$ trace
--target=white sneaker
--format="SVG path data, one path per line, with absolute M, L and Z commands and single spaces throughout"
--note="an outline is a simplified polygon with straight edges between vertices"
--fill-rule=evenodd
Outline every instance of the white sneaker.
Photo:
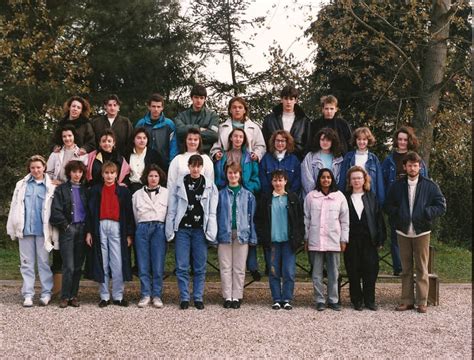
M 33 305 L 33 301 L 31 297 L 26 297 L 25 299 L 24 297 L 23 307 L 32 307 Z
M 41 297 L 39 301 L 39 305 L 42 306 L 47 306 L 49 303 L 51 299 L 50 297 L 46 296 L 45 297 Z
M 163 307 L 163 303 L 161 299 L 162 298 L 156 297 L 154 297 L 153 300 L 153 306 L 156 308 L 161 308 Z
M 142 298 L 141 299 L 138 304 L 139 309 L 140 308 L 143 308 L 149 305 L 150 303 L 150 297 L 148 296 L 146 296 Z

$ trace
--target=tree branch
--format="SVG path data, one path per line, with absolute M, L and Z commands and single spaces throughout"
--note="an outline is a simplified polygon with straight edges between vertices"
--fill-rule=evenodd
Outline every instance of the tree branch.
M 385 36 L 385 34 L 377 30 L 368 24 L 355 14 L 352 7 L 352 0 L 344 0 L 343 3 L 353 18 L 364 27 L 370 31 L 376 34 L 382 38 L 394 48 L 396 52 L 398 52 L 406 61 L 412 71 L 416 77 L 420 82 L 424 82 L 418 70 L 405 52 L 396 44 Z

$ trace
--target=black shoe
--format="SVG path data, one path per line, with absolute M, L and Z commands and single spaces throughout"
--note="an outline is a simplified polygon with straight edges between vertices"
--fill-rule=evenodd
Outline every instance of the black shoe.
M 280 310 L 281 308 L 281 306 L 279 302 L 275 302 L 272 306 L 272 309 L 275 310 Z
M 239 309 L 240 307 L 240 301 L 238 300 L 233 300 L 232 303 L 232 308 L 235 309 Z
M 181 301 L 180 304 L 180 308 L 183 309 L 183 310 L 188 309 L 189 305 L 189 301 Z
M 365 307 L 373 311 L 377 311 L 378 310 L 378 306 L 374 303 L 369 303 L 365 305 Z
M 232 307 L 232 301 L 230 300 L 225 300 L 223 306 L 224 308 L 228 309 Z
M 329 308 L 336 311 L 341 311 L 341 305 L 337 303 L 328 303 L 328 308 Z
M 252 277 L 254 281 L 260 281 L 261 279 L 261 275 L 259 271 L 257 270 L 253 270 L 255 271 L 250 271 Z
M 325 303 L 319 302 L 321 303 L 317 303 L 316 306 L 317 311 L 323 311 L 327 308 L 326 307 Z
M 128 305 L 129 305 L 127 300 L 123 299 L 121 300 L 113 300 L 113 304 L 119 306 L 124 307 L 128 307 Z
M 107 307 L 110 303 L 110 301 L 108 300 L 100 300 L 99 304 L 97 305 L 101 308 Z
M 356 303 L 354 303 L 353 306 L 354 310 L 360 311 L 364 310 L 363 309 L 362 303 L 358 302 Z
M 196 309 L 200 310 L 204 309 L 204 303 L 201 301 L 194 301 L 194 305 Z

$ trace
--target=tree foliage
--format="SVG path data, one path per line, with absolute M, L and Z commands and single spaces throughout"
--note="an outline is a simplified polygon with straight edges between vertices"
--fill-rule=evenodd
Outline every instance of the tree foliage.
M 323 7 L 307 32 L 319 48 L 314 62 L 315 70 L 311 78 L 314 96 L 311 102 L 316 104 L 321 95 L 332 93 L 339 98 L 344 115 L 356 126 L 366 125 L 373 129 L 379 141 L 376 151 L 382 159 L 389 148 L 387 141 L 396 127 L 406 124 L 414 126 L 421 141 L 421 152 L 427 161 L 432 157 L 430 164 L 431 175 L 440 183 L 447 195 L 448 205 L 448 214 L 442 221 L 444 233 L 461 242 L 472 243 L 471 221 L 467 219 L 472 213 L 470 190 L 466 190 L 465 196 L 456 196 L 452 192 L 471 188 L 471 72 L 470 56 L 471 30 L 469 22 L 471 10 L 467 0 L 455 2 L 450 6 L 445 0 L 399 2 L 367 0 L 355 2 L 349 1 L 335 1 Z

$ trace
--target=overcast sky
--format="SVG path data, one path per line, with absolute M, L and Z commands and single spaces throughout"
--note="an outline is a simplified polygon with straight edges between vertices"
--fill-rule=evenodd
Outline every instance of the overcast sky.
M 257 32 L 257 34 L 251 41 L 256 47 L 249 49 L 244 49 L 244 54 L 247 64 L 255 71 L 264 70 L 268 64 L 268 60 L 264 57 L 264 53 L 268 55 L 268 49 L 270 45 L 279 44 L 281 48 L 285 51 L 293 53 L 297 59 L 306 59 L 314 49 L 314 44 L 312 50 L 307 47 L 308 39 L 303 36 L 310 23 L 308 19 L 309 14 L 315 15 L 322 4 L 328 0 L 253 0 L 247 12 L 249 20 L 256 17 L 265 16 L 266 18 L 264 27 L 258 28 L 253 28 L 249 26 L 245 33 L 239 35 L 239 39 L 248 39 L 253 33 Z M 208 64 L 208 71 L 214 74 L 220 81 L 230 81 L 230 76 L 229 65 L 226 60 L 218 59 L 218 64 L 212 63 Z M 183 12 L 186 12 L 190 0 L 181 0 Z

